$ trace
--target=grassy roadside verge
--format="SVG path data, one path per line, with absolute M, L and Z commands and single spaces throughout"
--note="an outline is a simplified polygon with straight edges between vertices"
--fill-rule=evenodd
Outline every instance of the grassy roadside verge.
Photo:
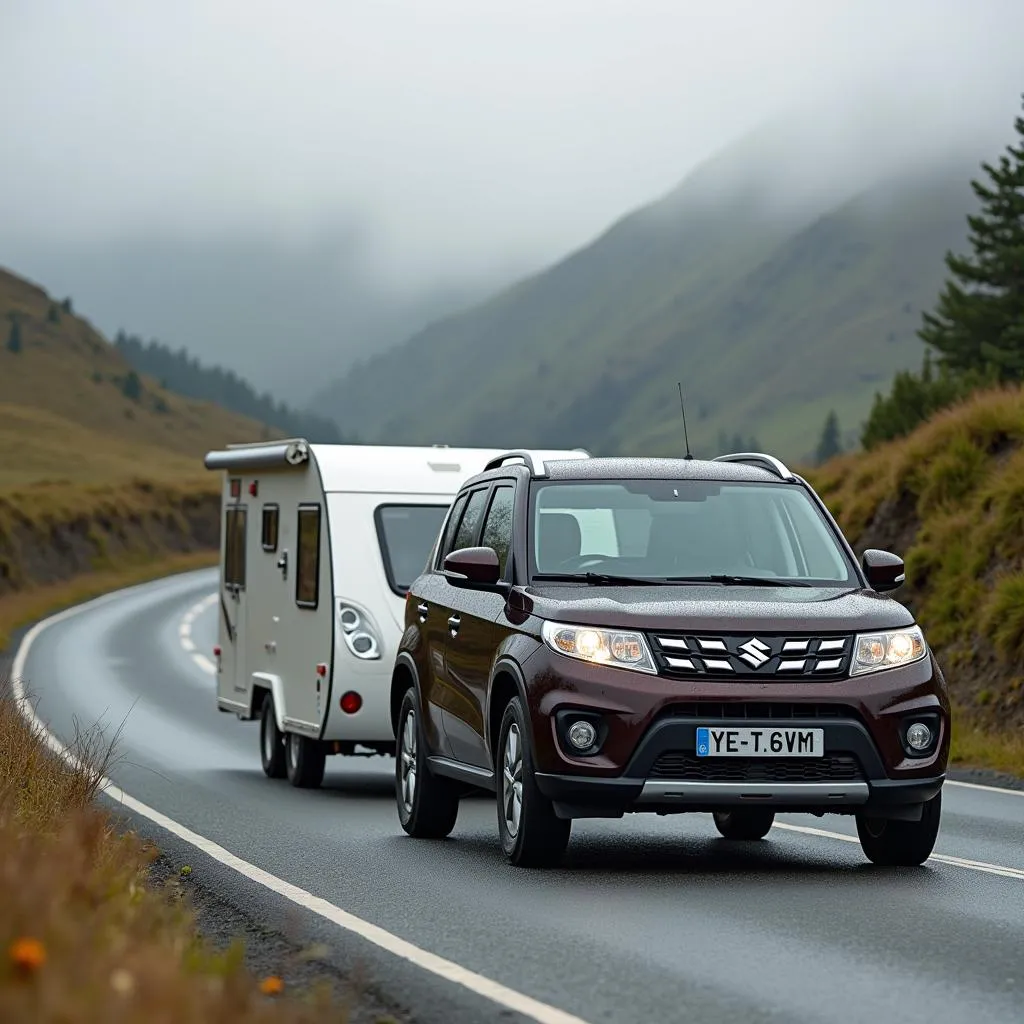
M 224 951 L 214 950 L 199 937 L 178 885 L 152 886 L 147 872 L 159 853 L 134 834 L 119 834 L 108 815 L 94 801 L 98 781 L 115 755 L 96 732 L 79 735 L 73 749 L 81 764 L 76 769 L 53 756 L 19 712 L 6 686 L 0 688 L 0 929 L 0 1020 L 71 1024 L 146 1021 L 230 1024 L 243 1021 L 259 1024 L 343 1024 L 349 1012 L 330 989 L 288 992 L 277 974 L 256 979 L 244 967 L 244 949 L 237 943 Z M 0 599 L 0 630 L 7 634 L 29 621 L 115 589 L 213 563 L 215 556 L 201 552 L 93 574 L 52 586 L 34 588 Z
M 953 712 L 953 729 L 950 760 L 952 765 L 959 768 L 982 768 L 1024 778 L 1024 734 L 1017 730 L 998 730 L 977 719 L 970 711 L 954 705 Z

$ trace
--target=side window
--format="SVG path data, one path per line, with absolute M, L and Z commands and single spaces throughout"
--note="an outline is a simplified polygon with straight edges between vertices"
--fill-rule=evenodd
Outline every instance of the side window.
M 438 549 L 435 567 L 442 567 L 445 556 L 453 549 L 453 541 L 468 495 L 463 493 L 456 500 L 452 506 L 451 512 L 444 529 L 444 534 Z
M 225 511 L 225 561 L 224 578 L 226 586 L 244 589 L 246 581 L 246 508 L 232 507 Z
M 277 551 L 278 545 L 279 523 L 279 507 L 275 505 L 264 505 L 262 512 L 262 548 L 264 552 L 273 553 Z
M 498 556 L 501 579 L 505 577 L 512 541 L 512 522 L 514 491 L 513 485 L 500 485 L 495 488 L 482 533 L 481 544 L 494 549 Z
M 458 550 L 462 548 L 471 546 L 474 542 L 483 513 L 488 490 L 486 487 L 471 492 L 464 513 L 457 529 L 451 550 Z
M 320 532 L 321 510 L 319 505 L 299 506 L 298 513 L 296 589 L 295 600 L 300 607 L 314 609 L 318 607 L 320 556 Z

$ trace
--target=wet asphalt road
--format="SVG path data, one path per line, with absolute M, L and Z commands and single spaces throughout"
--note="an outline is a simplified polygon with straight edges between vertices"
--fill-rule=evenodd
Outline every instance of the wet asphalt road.
M 124 721 L 111 776 L 127 793 L 264 869 L 431 952 L 586 1021 L 789 1022 L 1024 1022 L 1024 795 L 947 785 L 937 853 L 1012 869 L 1008 877 L 933 859 L 920 869 L 879 869 L 868 864 L 855 842 L 775 828 L 762 843 L 740 844 L 721 840 L 708 816 L 631 816 L 618 821 L 576 821 L 564 869 L 531 873 L 506 867 L 497 844 L 494 805 L 489 797 L 464 801 L 452 839 L 439 843 L 413 841 L 401 831 L 394 806 L 391 759 L 329 759 L 324 789 L 308 793 L 262 776 L 256 725 L 216 712 L 213 679 L 182 646 L 178 628 L 185 613 L 216 587 L 214 574 L 206 571 L 159 582 L 96 606 L 45 631 L 33 646 L 23 675 L 41 716 L 61 739 L 100 720 L 111 733 Z M 377 984 L 401 986 L 400 1000 L 425 1020 L 512 1021 L 516 1015 L 349 936 L 338 955 L 364 957 Z M 270 924 L 284 912 L 284 902 L 212 863 L 209 874 Z M 201 653 L 215 644 L 215 603 L 196 618 L 191 636 Z M 793 815 L 782 822 L 855 836 L 849 820 Z M 309 926 L 324 936 L 339 930 L 319 920 Z M 145 821 L 141 827 L 167 848 L 160 830 Z

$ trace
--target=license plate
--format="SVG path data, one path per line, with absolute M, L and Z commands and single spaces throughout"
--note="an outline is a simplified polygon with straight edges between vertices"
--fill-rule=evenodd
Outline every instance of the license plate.
M 741 728 L 698 727 L 696 731 L 696 754 L 700 757 L 822 757 L 824 753 L 824 729 Z

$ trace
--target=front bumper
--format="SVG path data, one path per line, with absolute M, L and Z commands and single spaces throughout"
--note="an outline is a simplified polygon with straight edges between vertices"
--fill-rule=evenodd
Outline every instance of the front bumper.
M 854 778 L 812 780 L 774 779 L 742 779 L 744 765 L 756 764 L 764 775 L 771 767 L 793 765 L 792 759 L 700 759 L 700 768 L 708 774 L 731 775 L 728 779 L 695 778 L 696 769 L 680 772 L 677 778 L 662 777 L 654 769 L 662 755 L 694 754 L 699 721 L 669 717 L 657 721 L 647 732 L 620 776 L 604 777 L 538 772 L 535 777 L 539 790 L 554 803 L 559 817 L 618 817 L 635 810 L 668 813 L 758 805 L 775 810 L 818 813 L 862 811 L 884 817 L 918 817 L 920 806 L 941 790 L 945 773 L 901 779 L 889 777 L 876 747 L 864 725 L 855 720 L 833 719 L 716 719 L 717 727 L 789 728 L 800 729 L 824 728 L 825 758 L 833 756 L 856 759 Z

